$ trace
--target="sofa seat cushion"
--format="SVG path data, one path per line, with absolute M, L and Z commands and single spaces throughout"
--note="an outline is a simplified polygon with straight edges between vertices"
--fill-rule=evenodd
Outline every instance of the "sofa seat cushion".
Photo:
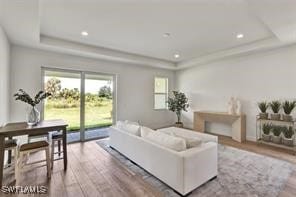
M 176 137 L 163 133 L 155 131 L 156 132 L 149 132 L 147 136 L 143 137 L 146 139 L 152 142 L 170 149 L 177 151 L 182 151 L 186 150 L 186 143 L 184 139 Z

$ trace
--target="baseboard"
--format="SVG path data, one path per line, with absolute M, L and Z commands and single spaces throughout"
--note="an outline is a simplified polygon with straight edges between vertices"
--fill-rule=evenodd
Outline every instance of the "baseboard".
M 255 142 L 256 141 L 256 137 L 252 136 L 246 136 L 246 140 Z

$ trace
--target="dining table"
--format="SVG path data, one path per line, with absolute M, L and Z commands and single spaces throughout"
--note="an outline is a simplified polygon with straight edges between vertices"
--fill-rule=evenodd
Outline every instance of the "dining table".
M 9 123 L 4 126 L 0 128 L 0 186 L 2 186 L 3 176 L 4 161 L 5 141 L 6 138 L 12 139 L 13 137 L 27 135 L 42 135 L 47 134 L 51 132 L 57 131 L 62 132 L 63 140 L 63 154 L 64 170 L 68 169 L 67 168 L 67 129 L 66 129 L 68 125 L 67 124 L 64 120 L 58 119 L 56 120 L 44 120 L 33 126 L 29 126 L 26 122 L 21 122 Z M 11 160 L 11 154 L 10 153 L 7 160 Z

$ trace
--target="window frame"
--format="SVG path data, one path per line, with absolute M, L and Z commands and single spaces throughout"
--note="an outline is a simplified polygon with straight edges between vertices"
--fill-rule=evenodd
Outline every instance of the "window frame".
M 168 110 L 168 104 L 167 104 L 169 92 L 169 78 L 165 76 L 156 76 L 154 77 L 153 86 L 153 108 L 154 110 L 159 111 Z M 157 93 L 156 91 L 155 82 L 157 78 L 164 79 L 166 80 L 166 85 L 165 89 L 166 87 L 165 93 Z M 165 95 L 165 99 L 166 105 L 165 103 L 165 108 L 155 108 L 155 96 L 157 95 Z

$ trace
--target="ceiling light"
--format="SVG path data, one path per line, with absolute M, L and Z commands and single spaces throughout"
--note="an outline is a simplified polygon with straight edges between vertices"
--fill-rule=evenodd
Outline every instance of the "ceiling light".
M 170 33 L 164 33 L 163 36 L 164 37 L 166 38 L 170 36 Z
M 174 54 L 174 56 L 176 59 L 180 57 L 180 55 L 178 54 Z
M 242 34 L 237 34 L 236 38 L 237 37 L 239 39 L 243 38 L 245 36 Z
M 83 36 L 88 36 L 88 32 L 84 31 L 82 31 L 81 34 Z

